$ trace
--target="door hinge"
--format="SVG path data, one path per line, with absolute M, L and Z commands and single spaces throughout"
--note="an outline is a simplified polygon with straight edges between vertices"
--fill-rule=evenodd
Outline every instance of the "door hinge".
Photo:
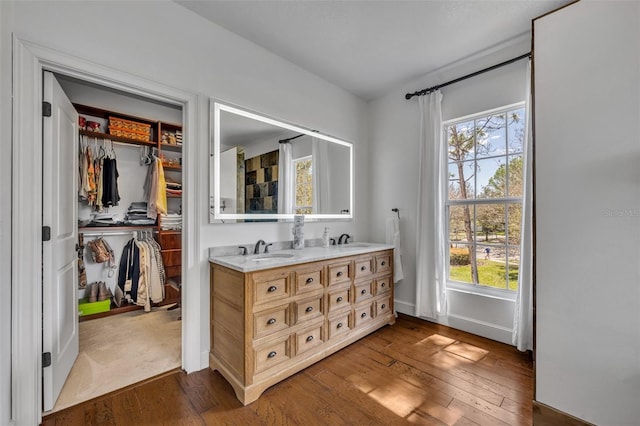
M 52 111 L 52 106 L 50 102 L 44 101 L 42 103 L 42 111 L 43 117 L 51 117 Z
M 51 237 L 51 228 L 48 226 L 43 226 L 42 229 L 42 241 L 50 241 Z
M 42 366 L 43 368 L 51 366 L 51 354 L 50 352 L 46 352 L 42 354 Z

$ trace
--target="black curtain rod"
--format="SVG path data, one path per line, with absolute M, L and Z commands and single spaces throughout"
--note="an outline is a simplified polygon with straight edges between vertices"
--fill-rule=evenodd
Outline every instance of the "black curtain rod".
M 408 100 L 415 96 L 419 96 L 427 94 L 446 86 L 462 81 L 467 79 L 487 72 L 504 66 L 523 59 L 531 57 L 531 51 L 524 54 L 506 61 L 481 70 L 475 72 L 455 79 L 442 84 L 431 87 L 418 91 L 411 93 L 407 93 L 404 98 Z
M 300 134 L 298 135 L 290 138 L 279 140 L 280 145 L 281 144 L 284 143 L 288 143 L 292 140 L 296 139 L 305 135 L 306 134 Z

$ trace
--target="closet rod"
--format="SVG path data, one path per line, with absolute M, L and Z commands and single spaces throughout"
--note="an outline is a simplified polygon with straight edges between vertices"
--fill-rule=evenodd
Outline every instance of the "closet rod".
M 92 232 L 78 231 L 82 234 L 87 237 L 108 236 L 132 235 L 137 232 L 147 232 L 151 231 L 153 233 L 158 233 L 158 230 L 133 230 L 129 231 L 116 231 Z
M 446 86 L 450 85 L 487 72 L 510 64 L 519 60 L 531 57 L 531 52 L 527 52 L 527 53 L 503 62 L 481 70 L 472 73 L 455 79 L 447 82 L 424 89 L 412 93 L 408 93 L 405 95 L 405 99 L 408 100 L 415 96 L 419 96 L 427 94 Z

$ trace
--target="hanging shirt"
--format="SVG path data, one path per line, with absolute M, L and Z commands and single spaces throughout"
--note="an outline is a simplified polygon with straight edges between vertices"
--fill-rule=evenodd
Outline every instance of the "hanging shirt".
M 156 209 L 158 213 L 163 214 L 167 214 L 167 204 L 166 187 L 166 183 L 164 175 L 163 167 L 160 159 L 156 159 L 158 174 L 157 192 Z

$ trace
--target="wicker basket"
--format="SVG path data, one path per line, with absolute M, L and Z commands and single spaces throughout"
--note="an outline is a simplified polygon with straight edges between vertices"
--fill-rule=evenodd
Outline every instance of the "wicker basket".
M 136 140 L 146 141 L 150 141 L 151 126 L 150 124 L 142 123 L 111 116 L 109 118 L 109 134 L 117 136 L 124 137 Z

